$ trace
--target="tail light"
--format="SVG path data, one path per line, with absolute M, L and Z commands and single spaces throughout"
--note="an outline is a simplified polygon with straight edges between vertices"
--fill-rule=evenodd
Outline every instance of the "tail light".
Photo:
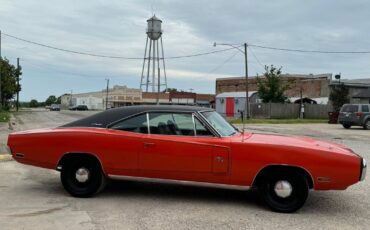
M 355 115 L 357 119 L 361 119 L 360 118 L 362 114 L 361 112 L 356 112 Z

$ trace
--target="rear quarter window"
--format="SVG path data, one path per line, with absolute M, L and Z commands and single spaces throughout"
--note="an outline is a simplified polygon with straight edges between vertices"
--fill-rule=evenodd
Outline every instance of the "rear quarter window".
M 341 110 L 341 112 L 358 112 L 358 105 L 344 105 Z
M 369 106 L 367 105 L 362 105 L 362 112 L 369 112 Z

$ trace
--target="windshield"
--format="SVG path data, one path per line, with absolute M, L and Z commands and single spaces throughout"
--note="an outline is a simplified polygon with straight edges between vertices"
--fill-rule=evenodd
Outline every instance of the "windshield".
M 214 111 L 209 111 L 207 112 L 202 112 L 202 115 L 208 120 L 209 124 L 223 136 L 230 136 L 236 133 L 237 132 L 235 128 L 224 119 L 221 115 Z

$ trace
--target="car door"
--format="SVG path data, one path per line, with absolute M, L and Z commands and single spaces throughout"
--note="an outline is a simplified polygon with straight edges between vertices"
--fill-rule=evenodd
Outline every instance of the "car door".
M 204 131 L 199 127 L 199 136 L 196 135 L 195 123 L 199 123 L 198 126 L 201 126 L 200 122 L 196 119 L 192 113 L 183 113 L 153 112 L 149 114 L 149 134 L 145 135 L 142 151 L 140 152 L 139 163 L 140 168 L 143 172 L 147 172 L 149 176 L 168 178 L 175 179 L 203 180 L 211 175 L 220 174 L 227 174 L 229 167 L 229 151 L 227 148 L 217 147 L 214 143 L 210 143 L 206 140 L 214 137 L 210 132 Z
M 143 135 L 148 133 L 147 114 L 143 113 L 123 120 L 111 125 L 109 128 L 108 134 L 105 140 L 104 139 L 104 144 L 110 152 L 109 159 L 109 166 L 111 173 L 116 174 L 120 174 L 135 173 L 139 169 L 138 165 L 139 165 L 138 159 L 139 157 L 139 153 L 143 143 Z

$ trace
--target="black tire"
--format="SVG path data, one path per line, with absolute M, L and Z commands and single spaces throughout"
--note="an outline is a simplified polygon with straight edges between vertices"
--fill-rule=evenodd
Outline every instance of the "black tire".
M 79 158 L 71 158 L 67 163 L 62 166 L 61 175 L 61 181 L 65 190 L 73 196 L 78 197 L 90 197 L 100 191 L 104 188 L 106 184 L 106 180 L 105 176 L 102 171 L 101 167 L 98 161 L 92 158 L 87 158 L 83 159 Z M 79 182 L 76 177 L 76 172 L 80 169 L 87 169 L 88 173 L 88 179 L 84 182 Z
M 343 124 L 343 126 L 346 130 L 347 129 L 351 128 L 351 125 L 347 124 Z
M 369 119 L 365 121 L 363 127 L 365 130 L 370 130 L 370 119 Z
M 303 206 L 308 196 L 309 186 L 306 178 L 302 174 L 289 170 L 281 170 L 281 171 L 270 173 L 269 175 L 265 175 L 261 181 L 258 187 L 262 198 L 269 208 L 276 212 L 289 213 L 294 212 L 299 209 Z M 292 190 L 290 194 L 286 197 L 280 197 L 275 191 L 275 186 L 279 181 L 283 181 L 288 182 L 291 186 Z

